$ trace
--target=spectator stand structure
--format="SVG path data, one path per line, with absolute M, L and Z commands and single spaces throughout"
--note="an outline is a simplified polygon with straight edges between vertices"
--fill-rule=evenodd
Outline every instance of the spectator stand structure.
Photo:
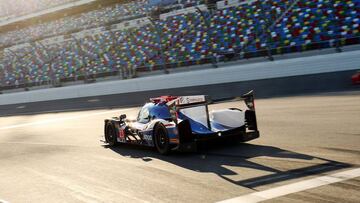
M 211 63 L 216 67 L 216 62 L 251 58 L 256 57 L 266 57 L 272 61 L 275 55 L 316 49 L 333 48 L 337 51 L 341 51 L 342 46 L 360 43 L 360 0 L 317 0 L 313 1 L 299 0 L 252 0 L 196 1 L 190 0 L 174 1 L 162 6 L 162 10 L 157 10 L 158 6 L 149 4 L 146 0 L 139 0 L 135 2 L 123 4 L 118 3 L 94 10 L 27 27 L 4 33 L 0 33 L 0 43 L 8 45 L 4 50 L 0 59 L 0 84 L 5 89 L 46 84 L 50 82 L 59 87 L 62 82 L 83 80 L 87 82 L 93 82 L 98 78 L 118 75 L 123 79 L 136 77 L 138 72 L 161 70 L 166 72 L 171 68 L 200 64 Z

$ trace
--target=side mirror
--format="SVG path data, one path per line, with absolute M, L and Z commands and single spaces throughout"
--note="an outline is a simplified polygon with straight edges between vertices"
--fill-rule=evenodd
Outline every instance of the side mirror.
M 123 114 L 119 116 L 119 119 L 122 120 L 126 119 L 126 114 Z

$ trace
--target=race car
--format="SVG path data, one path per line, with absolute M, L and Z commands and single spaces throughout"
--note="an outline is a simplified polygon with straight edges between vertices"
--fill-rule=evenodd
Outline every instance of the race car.
M 352 76 L 352 82 L 354 85 L 359 84 L 360 84 L 360 71 L 356 71 L 358 72 L 356 73 Z
M 221 139 L 227 137 L 231 137 L 244 142 L 258 138 L 260 134 L 258 130 L 255 108 L 254 95 L 252 90 L 248 93 L 239 98 L 244 101 L 246 105 L 246 110 L 234 108 L 209 111 L 208 105 L 211 98 L 204 95 L 190 96 L 163 96 L 156 98 L 151 98 L 149 102 L 144 105 L 139 112 L 136 120 L 131 121 L 127 119 L 125 114 L 111 119 L 105 119 L 104 129 L 105 137 L 105 141 L 109 146 L 113 146 L 122 143 L 141 145 L 155 147 L 159 153 L 165 155 L 174 150 L 183 151 L 196 151 L 198 143 L 203 141 Z

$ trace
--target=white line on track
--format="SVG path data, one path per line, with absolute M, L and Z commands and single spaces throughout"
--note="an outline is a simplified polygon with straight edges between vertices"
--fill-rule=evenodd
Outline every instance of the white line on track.
M 283 196 L 290 194 L 295 193 L 314 188 L 339 182 L 344 181 L 355 178 L 360 176 L 360 168 L 355 168 L 357 169 L 353 169 L 333 174 L 319 177 L 290 184 L 270 189 L 263 191 L 253 193 L 238 197 L 218 202 L 219 203 L 255 203 L 275 198 Z
M 17 125 L 13 125 L 2 127 L 0 127 L 0 130 L 5 130 L 17 128 L 30 126 L 47 124 L 52 123 L 64 121 L 90 117 L 90 116 L 94 116 L 106 114 L 118 112 L 118 113 L 129 110 L 131 109 L 123 109 L 121 110 L 113 110 L 102 112 L 93 113 L 89 114 L 82 115 L 69 117 L 64 117 L 52 119 L 43 120 L 34 122 L 18 124 Z
M 4 200 L 0 199 L 0 203 L 10 203 Z
M 272 177 L 266 178 L 250 182 L 246 183 L 246 185 L 253 185 L 259 183 L 268 181 L 273 180 L 279 179 L 291 176 L 290 174 L 283 174 L 285 175 L 281 175 L 274 177 L 276 178 Z M 322 167 L 317 168 L 310 170 L 305 171 L 309 173 L 314 173 L 314 172 L 323 170 L 334 167 L 335 166 L 324 166 Z

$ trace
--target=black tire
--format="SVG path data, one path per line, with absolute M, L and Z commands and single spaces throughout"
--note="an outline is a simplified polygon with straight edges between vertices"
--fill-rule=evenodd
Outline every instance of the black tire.
M 109 146 L 116 146 L 118 142 L 117 143 L 117 138 L 114 127 L 112 125 L 108 125 L 107 128 L 106 132 L 105 139 Z
M 155 128 L 154 134 L 155 142 L 155 146 L 157 150 L 160 154 L 165 155 L 169 154 L 170 150 L 170 144 L 167 130 L 162 124 L 158 124 Z
M 237 137 L 238 139 L 237 138 L 238 141 L 236 142 L 240 143 L 244 143 L 247 142 L 244 137 L 246 133 L 246 129 L 243 129 L 241 134 L 243 134 L 239 137 Z

